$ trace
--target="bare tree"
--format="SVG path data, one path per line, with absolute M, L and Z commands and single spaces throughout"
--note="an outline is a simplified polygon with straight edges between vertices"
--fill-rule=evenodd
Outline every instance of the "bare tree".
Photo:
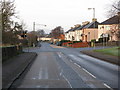
M 64 33 L 64 31 L 62 27 L 60 26 L 59 26 L 55 28 L 51 31 L 51 37 L 52 37 L 56 39 L 58 39 L 60 35 Z
M 120 0 L 115 0 L 114 3 L 111 4 L 109 10 L 107 12 L 108 14 L 107 15 L 109 18 L 114 16 L 118 14 L 119 11 L 120 13 Z
M 20 25 L 19 23 L 14 21 L 13 18 L 13 17 L 16 18 L 16 14 L 15 9 L 16 7 L 14 5 L 14 1 L 8 0 L 2 0 L 4 1 L 0 1 L 1 9 L 1 14 L 0 12 L 1 16 L 1 20 L 2 30 L 1 28 L 2 32 L 2 43 L 5 44 L 15 44 L 19 43 L 18 40 L 18 35 L 20 35 L 20 34 L 23 29 L 24 25 L 21 23 Z
M 45 35 L 45 31 L 42 29 L 39 30 L 38 29 L 36 33 L 38 37 L 44 37 Z

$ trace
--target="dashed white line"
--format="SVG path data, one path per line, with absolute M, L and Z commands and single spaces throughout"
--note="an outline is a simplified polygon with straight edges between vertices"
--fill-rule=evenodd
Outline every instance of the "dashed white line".
M 113 90 L 111 87 L 104 83 L 103 83 L 106 87 L 111 89 L 112 90 Z
M 93 77 L 96 78 L 95 76 L 86 70 L 87 69 L 82 68 L 83 70 Z
M 76 65 L 81 68 L 81 66 L 76 63 L 73 63 Z
M 61 59 L 61 55 L 59 54 L 58 55 Z

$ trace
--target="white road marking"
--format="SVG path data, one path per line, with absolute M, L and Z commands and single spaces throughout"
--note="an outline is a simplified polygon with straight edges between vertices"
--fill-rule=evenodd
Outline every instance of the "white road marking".
M 40 68 L 39 75 L 38 79 L 48 79 L 48 73 L 47 68 L 42 69 L 44 68 Z
M 58 55 L 61 59 L 61 55 L 59 54 Z
M 113 90 L 111 87 L 104 83 L 103 83 L 106 87 L 111 89 L 112 90 Z
M 66 81 L 67 81 L 70 86 L 71 89 L 72 87 L 70 83 L 64 75 L 63 76 Z
M 70 62 L 73 62 L 71 59 Z
M 73 63 L 76 65 L 81 68 L 81 66 L 76 63 Z
M 82 68 L 83 70 L 93 77 L 96 78 L 95 76 L 86 70 L 87 69 Z
M 37 78 L 42 79 L 42 69 L 40 69 L 39 73 L 39 77 Z

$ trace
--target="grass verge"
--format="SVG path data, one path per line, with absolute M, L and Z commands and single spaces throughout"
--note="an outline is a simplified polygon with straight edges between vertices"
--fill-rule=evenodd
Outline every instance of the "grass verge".
M 104 49 L 94 50 L 96 52 L 100 52 L 101 53 L 110 55 L 115 56 L 120 56 L 120 47 L 114 47 L 112 48 L 108 48 Z

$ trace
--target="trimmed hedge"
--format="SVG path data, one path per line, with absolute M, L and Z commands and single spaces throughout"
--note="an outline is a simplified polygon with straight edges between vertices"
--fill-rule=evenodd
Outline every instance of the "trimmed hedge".
M 17 54 L 22 53 L 22 46 L 13 46 L 9 47 L 2 47 L 2 61 L 3 61 L 17 55 Z

